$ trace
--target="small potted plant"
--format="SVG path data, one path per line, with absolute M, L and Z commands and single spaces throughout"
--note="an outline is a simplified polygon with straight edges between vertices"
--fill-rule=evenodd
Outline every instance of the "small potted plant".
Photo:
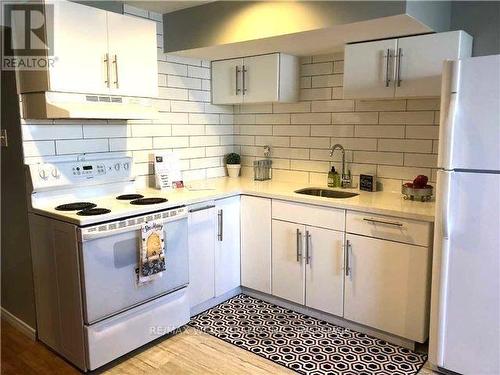
M 239 176 L 240 171 L 241 167 L 240 161 L 241 161 L 240 155 L 236 153 L 230 153 L 226 155 L 226 165 L 229 177 L 230 177 L 234 178 Z

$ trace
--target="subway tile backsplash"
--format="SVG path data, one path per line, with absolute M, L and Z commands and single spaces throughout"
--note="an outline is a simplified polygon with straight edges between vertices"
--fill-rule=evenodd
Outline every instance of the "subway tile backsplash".
M 263 156 L 265 144 L 271 146 L 273 162 L 273 179 L 326 185 L 327 173 L 333 164 L 340 172 L 340 152 L 329 157 L 329 148 L 336 143 L 342 144 L 346 150 L 347 167 L 351 170 L 357 185 L 359 173 L 377 174 L 381 189 L 399 192 L 401 183 L 423 173 L 435 181 L 439 128 L 439 98 L 368 100 L 345 100 L 342 93 L 343 75 L 343 53 L 337 53 L 301 58 L 300 99 L 299 103 L 285 103 L 226 106 L 210 104 L 210 62 L 196 59 L 164 54 L 162 50 L 163 31 L 161 15 L 125 5 L 126 14 L 148 18 L 158 23 L 158 77 L 159 97 L 155 102 L 159 112 L 158 118 L 152 121 L 70 120 L 21 122 L 25 163 L 34 163 L 48 159 L 86 153 L 110 156 L 132 155 L 139 183 L 152 184 L 152 152 L 172 149 L 179 153 L 185 181 L 224 176 L 223 156 L 232 151 L 241 151 L 244 176 L 253 177 L 252 162 Z
M 333 164 L 340 171 L 341 157 L 338 151 L 330 159 L 329 148 L 336 143 L 342 144 L 346 150 L 346 161 L 357 185 L 360 172 L 378 175 L 379 186 L 384 190 L 400 191 L 401 183 L 412 179 L 418 174 L 425 174 L 434 182 L 437 162 L 437 150 L 439 107 L 439 98 L 367 100 L 346 100 L 342 98 L 343 66 L 343 53 L 308 57 L 301 58 L 301 99 L 300 103 L 264 105 L 235 106 L 234 122 L 235 144 L 240 146 L 244 166 L 242 175 L 253 176 L 252 165 L 254 160 L 263 157 L 263 145 L 272 145 L 273 170 L 274 178 L 322 185 L 326 184 L 328 171 Z

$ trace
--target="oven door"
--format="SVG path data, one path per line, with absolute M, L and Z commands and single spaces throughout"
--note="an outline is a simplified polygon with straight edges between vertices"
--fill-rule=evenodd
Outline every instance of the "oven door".
M 168 211 L 154 215 L 154 219 L 164 223 L 166 269 L 161 276 L 149 282 L 138 285 L 136 272 L 139 262 L 139 254 L 141 242 L 141 228 L 144 221 L 152 219 L 152 216 L 128 219 L 123 221 L 110 223 L 82 229 L 82 241 L 80 245 L 80 251 L 82 282 L 84 294 L 84 319 L 86 324 L 90 324 L 188 285 L 189 278 L 188 269 L 187 218 L 183 209 L 175 211 L 177 216 L 167 217 L 172 213 Z

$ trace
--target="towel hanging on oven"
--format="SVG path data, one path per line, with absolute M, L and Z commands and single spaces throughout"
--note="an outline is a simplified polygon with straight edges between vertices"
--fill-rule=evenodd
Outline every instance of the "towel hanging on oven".
M 160 222 L 145 222 L 141 229 L 141 245 L 139 251 L 138 285 L 149 282 L 161 276 L 166 269 L 165 256 L 164 225 Z

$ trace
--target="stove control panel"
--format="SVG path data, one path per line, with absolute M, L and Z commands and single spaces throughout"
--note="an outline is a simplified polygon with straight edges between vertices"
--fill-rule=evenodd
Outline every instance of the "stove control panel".
M 127 181 L 133 180 L 135 177 L 132 172 L 132 157 L 81 161 L 69 161 L 49 163 L 34 164 L 29 166 L 32 184 L 35 191 L 63 187 L 66 185 L 96 185 L 110 182 Z

